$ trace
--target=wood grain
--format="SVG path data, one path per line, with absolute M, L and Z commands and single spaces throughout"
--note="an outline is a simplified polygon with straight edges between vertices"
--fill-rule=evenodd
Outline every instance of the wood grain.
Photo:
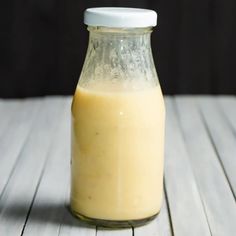
M 166 124 L 166 134 L 165 157 L 165 181 L 168 201 L 170 206 L 170 213 L 173 227 L 174 235 L 179 236 L 186 236 L 191 235 L 197 236 L 202 235 L 210 236 L 210 232 L 202 203 L 193 172 L 183 138 L 181 134 L 179 123 L 178 123 L 174 106 L 171 99 L 166 99 L 166 109 L 167 113 Z
M 61 115 L 62 99 L 58 98 L 51 99 L 45 99 L 38 114 L 36 119 L 35 119 L 29 136 L 23 146 L 18 158 L 17 164 L 0 198 L 0 235 L 8 236 L 9 235 L 16 236 L 21 234 L 24 227 L 28 212 L 35 194 L 44 166 L 45 162 L 47 158 L 48 152 L 56 126 L 59 120 L 58 118 Z
M 227 180 L 214 148 L 211 142 L 207 131 L 205 127 L 194 97 L 188 96 L 184 97 L 177 97 L 176 99 L 178 115 L 182 130 L 194 173 L 197 184 L 206 214 L 212 235 L 226 236 L 234 235 L 236 232 L 236 226 L 235 222 L 236 216 L 236 204 Z
M 14 167 L 20 152 L 24 144 L 24 143 L 28 136 L 34 119 L 40 106 L 40 100 L 26 100 L 19 103 L 11 102 L 7 102 L 2 105 L 9 106 L 13 108 L 10 112 L 6 110 L 4 114 L 0 109 L 0 113 L 3 115 L 0 117 L 5 117 L 8 121 L 6 125 L 4 121 L 0 126 L 4 124 L 4 128 L 0 127 L 0 132 L 2 129 L 5 133 L 0 136 L 0 169 L 0 193 L 2 193 L 5 186 L 7 182 Z
M 236 206 L 235 201 L 236 179 L 236 131 L 236 97 L 188 96 L 178 96 L 174 99 L 170 97 L 166 98 L 166 108 L 167 112 L 166 127 L 165 160 L 165 193 L 162 209 L 158 217 L 148 224 L 142 227 L 114 230 L 87 225 L 71 215 L 68 209 L 69 201 L 70 179 L 70 109 L 71 97 L 50 97 L 35 99 L 0 100 L 0 236 L 78 236 L 190 236 L 229 236 L 236 235 Z
M 230 114 L 232 113 L 226 111 L 226 109 L 236 111 L 236 100 L 234 100 L 234 104 L 229 104 L 232 106 L 227 106 L 226 102 L 224 105 L 225 115 L 221 113 L 223 112 L 219 106 L 219 103 L 211 97 L 202 97 L 196 99 L 199 106 L 205 122 L 208 128 L 210 137 L 217 152 L 220 161 L 225 172 L 225 174 L 232 189 L 235 199 L 236 197 L 236 137 L 233 131 L 232 127 L 234 124 L 230 125 L 225 116 L 226 115 L 230 120 Z M 235 117 L 234 123 L 236 122 L 236 115 Z M 232 108 L 235 107 L 235 109 Z
M 66 104 L 61 103 L 62 116 L 58 118 L 59 122 L 55 131 L 52 137 L 52 144 L 49 149 L 46 165 L 42 178 L 39 184 L 29 216 L 28 220 L 24 229 L 24 236 L 28 236 L 35 235 L 44 236 L 57 235 L 59 234 L 60 226 L 62 222 L 64 209 L 66 211 L 65 204 L 66 192 L 68 188 L 69 182 L 70 164 L 70 152 L 69 148 L 70 134 L 70 121 L 69 104 L 70 100 L 65 100 Z

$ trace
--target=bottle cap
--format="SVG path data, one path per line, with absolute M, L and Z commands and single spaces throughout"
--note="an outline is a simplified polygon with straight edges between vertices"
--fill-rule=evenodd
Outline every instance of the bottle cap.
M 88 8 L 84 13 L 84 22 L 86 25 L 93 26 L 114 27 L 115 28 L 138 28 L 156 26 L 157 20 L 157 14 L 155 11 L 146 9 L 132 8 L 110 7 L 100 7 L 96 8 Z

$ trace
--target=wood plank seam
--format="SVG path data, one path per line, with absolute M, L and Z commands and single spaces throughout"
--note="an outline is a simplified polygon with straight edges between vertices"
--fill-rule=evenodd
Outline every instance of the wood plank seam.
M 45 168 L 47 164 L 49 161 L 50 157 L 49 152 L 50 154 L 50 149 L 52 145 L 53 141 L 51 139 L 51 143 L 48 149 L 46 154 L 47 158 L 45 160 L 42 171 L 39 178 L 38 182 L 36 186 L 35 192 L 32 199 L 28 212 L 26 218 L 21 234 L 21 236 L 23 236 L 25 227 L 26 225 L 31 212 L 31 210 L 35 200 L 35 198 L 37 194 L 41 181 L 45 171 Z M 55 129 L 59 126 L 59 123 L 58 123 L 56 128 Z
M 164 176 L 163 183 L 163 187 L 164 195 L 166 203 L 168 215 L 169 223 L 171 231 L 171 235 L 174 236 L 174 232 L 173 225 L 171 217 L 170 208 L 168 197 L 168 195 L 166 189 L 165 182 L 165 178 Z
M 46 168 L 47 167 L 49 163 L 55 157 L 51 155 L 52 149 L 55 145 L 55 141 L 56 140 L 52 139 L 49 147 L 47 151 L 46 156 L 47 156 L 44 163 L 43 169 L 40 176 L 32 201 L 28 212 L 27 215 L 23 230 L 21 236 L 24 234 L 24 231 L 27 226 L 28 220 L 29 220 L 34 209 L 34 205 L 37 200 L 36 201 L 37 195 L 38 195 L 40 190 L 39 190 L 43 177 L 45 176 Z M 59 115 L 62 117 L 59 117 L 60 120 L 64 120 L 61 118 L 64 118 L 64 114 L 65 114 L 67 110 L 66 111 L 67 104 L 64 104 L 63 102 L 63 110 L 62 114 Z M 60 122 L 58 122 L 55 128 L 55 130 L 61 130 L 59 129 L 60 125 Z M 60 233 L 60 229 L 62 222 L 59 225 L 58 230 L 59 228 L 57 236 Z M 29 233 L 30 232 L 26 232 L 27 236 Z M 66 100 L 65 98 L 64 100 Z
M 235 127 L 231 122 L 229 118 L 225 113 L 224 109 L 223 109 L 222 105 L 219 100 L 216 100 L 217 103 L 220 111 L 221 111 L 220 114 L 224 117 L 224 121 L 225 119 L 228 126 L 229 126 L 233 133 L 236 139 L 236 129 Z M 236 101 L 236 97 L 235 95 L 235 99 Z
M 70 186 L 70 181 L 68 181 L 68 187 L 65 192 L 64 199 L 64 206 L 63 204 L 64 208 L 66 208 L 69 212 L 68 206 L 69 208 L 68 203 L 68 198 Z M 64 220 L 65 221 L 66 216 L 67 215 L 63 214 L 61 220 L 58 232 L 58 236 L 62 235 L 61 234 L 62 229 L 63 225 Z
M 55 129 L 54 129 L 58 122 L 53 120 L 53 115 L 59 115 L 60 109 L 60 100 L 57 98 L 53 99 L 47 99 L 42 110 L 37 117 L 37 121 L 33 129 L 30 134 L 30 138 L 28 139 L 27 146 L 24 146 L 24 151 L 20 153 L 21 157 L 18 163 L 19 164 L 13 174 L 6 190 L 1 197 L 2 205 L 1 204 L 0 214 L 1 220 L 6 223 L 0 225 L 0 231 L 4 235 L 20 235 L 26 219 L 27 214 L 39 180 L 40 176 L 42 173 L 50 144 L 51 139 L 49 134 L 53 134 Z M 23 181 L 21 182 L 25 184 L 18 184 L 18 181 Z M 16 222 L 10 227 L 11 222 Z M 40 121 L 44 126 L 42 129 Z M 27 167 L 24 171 L 24 164 Z M 16 204 L 16 212 L 14 206 Z M 18 201 L 22 199 L 21 196 L 23 201 Z M 17 210 L 19 206 L 19 211 Z
M 220 155 L 218 151 L 215 143 L 212 136 L 208 126 L 206 122 L 205 118 L 201 110 L 202 109 L 199 109 L 199 113 L 202 119 L 202 122 L 208 135 L 210 141 L 214 150 L 216 155 L 214 156 L 216 156 L 219 163 L 222 168 L 226 182 L 228 182 L 229 187 L 232 193 L 232 194 L 236 200 L 236 196 L 233 190 L 233 188 L 231 184 L 227 173 L 223 162 L 222 161 L 220 157 Z
M 209 221 L 213 235 L 234 235 L 236 231 L 234 220 L 236 215 L 234 210 L 235 206 L 235 200 L 232 194 L 227 181 L 225 178 L 221 178 L 224 174 L 221 166 L 215 156 L 216 154 L 209 139 L 208 135 L 200 117 L 199 109 L 196 105 L 196 97 L 194 100 L 194 96 L 182 97 L 181 96 L 176 98 L 176 102 L 178 110 L 178 118 L 182 128 L 181 131 L 183 133 L 189 154 L 194 165 L 194 172 L 198 177 L 199 185 L 199 189 L 202 193 L 202 198 L 206 205 L 206 215 Z M 223 201 L 225 205 L 222 205 Z
M 30 133 L 31 130 L 35 119 L 36 119 L 36 116 L 39 111 L 40 108 L 42 104 L 37 101 L 38 109 L 34 111 L 35 110 L 31 111 L 33 114 L 32 118 L 30 120 L 28 129 L 26 129 L 27 131 L 27 133 L 23 140 L 22 144 L 17 153 L 15 153 L 15 161 L 11 168 L 10 172 L 7 177 L 7 179 L 2 188 L 0 192 L 0 199 L 5 190 L 16 167 L 19 160 L 19 157 L 28 139 L 29 139 Z M 8 123 L 7 124 L 5 128 L 4 126 L 4 131 L 5 129 L 7 130 L 10 123 L 13 121 L 14 124 L 15 120 L 15 117 L 10 117 L 10 119 L 8 119 Z M 18 111 L 16 112 L 20 111 L 20 108 L 15 110 Z M 0 139 L 2 138 L 1 135 L 3 134 L 0 134 Z M 23 102 L 26 103 L 26 101 Z M 26 106 L 25 110 L 27 108 Z M 13 115 L 12 113 L 11 115 Z
M 176 139 L 176 144 L 179 148 L 179 152 L 181 152 L 177 154 L 183 157 L 177 161 L 184 161 L 182 165 L 187 165 L 186 168 L 187 173 L 190 174 L 189 179 L 185 184 L 189 184 L 190 176 L 193 182 L 191 189 L 191 194 L 195 199 L 195 206 L 197 211 L 197 215 L 193 215 L 197 221 L 198 217 L 205 217 L 200 219 L 206 219 L 205 225 L 201 220 L 201 227 L 195 225 L 196 229 L 201 229 L 202 230 L 200 234 L 208 235 L 212 235 L 209 225 L 207 221 L 206 211 L 203 205 L 202 197 L 200 194 L 199 188 L 196 179 L 196 175 L 194 174 L 192 164 L 189 159 L 186 145 L 184 141 L 185 140 L 182 132 L 180 123 L 178 119 L 177 112 L 177 108 L 174 99 L 170 100 L 167 97 L 166 101 L 167 115 L 172 118 L 167 119 L 167 123 L 166 134 L 166 139 L 170 138 L 170 130 L 168 129 L 175 128 L 171 131 L 178 133 L 173 135 L 174 139 Z M 188 231 L 183 231 L 187 228 L 179 228 L 179 224 L 175 225 L 175 221 L 178 223 L 177 219 L 175 215 L 176 213 L 171 207 L 171 200 L 169 204 L 170 205 L 169 209 L 170 217 L 173 215 L 172 223 L 173 233 L 174 234 L 182 236 L 182 233 L 188 234 Z M 168 186 L 166 183 L 166 190 L 168 195 Z M 184 193 L 183 197 L 187 195 Z M 168 152 L 166 154 L 168 157 Z M 177 165 L 175 168 L 179 167 Z M 173 194 L 175 192 L 172 192 L 172 196 Z M 169 121 L 172 119 L 172 122 Z M 190 185 L 187 186 L 190 187 Z M 195 234 L 196 236 L 196 231 Z
M 202 204 L 203 209 L 206 220 L 209 230 L 211 236 L 213 235 L 210 224 L 207 213 L 206 206 L 203 200 L 202 193 L 201 193 L 198 181 L 196 181 L 195 182 L 197 187 L 198 192 L 200 200 Z M 176 96 L 174 96 L 173 102 L 174 106 L 173 107 L 173 111 L 176 115 L 177 119 L 176 119 L 179 125 L 180 128 L 181 126 L 181 124 L 179 114 L 177 108 Z M 180 130 L 180 135 L 182 138 L 182 139 L 186 141 L 186 138 L 181 128 Z M 189 161 L 190 166 L 192 170 L 193 170 L 193 166 L 191 165 L 193 165 L 191 161 Z M 197 177 L 194 171 L 193 172 L 193 173 L 195 180 L 196 180 Z M 188 152 L 189 152 L 187 147 L 185 148 L 188 154 Z
M 30 215 L 33 204 L 34 204 L 35 198 L 37 194 L 41 181 L 45 171 L 45 168 L 50 158 L 50 154 L 49 156 L 51 146 L 52 146 L 53 141 L 51 139 L 49 147 L 46 153 L 46 157 L 43 165 L 42 171 L 41 173 L 37 184 L 35 190 L 32 200 L 30 204 L 30 206 L 26 216 L 25 222 L 22 229 L 21 236 L 23 236 L 26 225 Z M 59 125 L 59 124 L 58 122 L 55 128 L 55 131 L 56 129 Z M 62 117 L 62 114 L 61 115 Z
M 14 165 L 10 172 L 9 177 L 8 175 L 8 179 L 5 185 L 0 194 L 0 200 L 1 198 L 1 197 L 5 191 L 6 188 L 16 168 L 18 163 L 22 157 L 22 155 L 21 154 L 24 149 L 25 146 L 30 136 L 30 132 L 33 126 L 35 120 L 36 120 L 38 112 L 39 112 L 42 105 L 42 103 L 40 103 L 39 107 L 37 112 L 35 112 L 33 119 L 32 119 L 28 133 L 22 145 L 18 154 L 17 153 L 17 157 Z
M 230 196 L 232 191 L 233 194 L 232 199 L 233 201 L 233 195 L 235 199 L 235 195 L 230 185 L 230 179 L 228 179 L 227 174 L 227 168 L 224 167 L 224 160 L 222 159 L 221 152 L 217 144 L 218 143 L 215 139 L 214 132 L 212 132 L 211 126 L 209 126 L 210 119 L 206 119 L 208 118 L 207 113 L 204 113 L 204 109 L 199 105 L 201 104 L 196 102 L 197 98 L 194 98 L 195 104 L 199 115 L 198 115 L 201 120 L 203 126 L 208 137 L 210 143 L 212 147 L 212 153 L 214 152 L 216 153 L 212 156 L 212 160 L 215 159 L 215 163 L 220 166 L 222 172 L 222 179 L 227 178 L 225 179 L 226 183 L 226 186 L 228 182 L 231 191 L 227 191 Z M 43 168 L 42 168 L 38 179 L 37 184 L 33 185 L 37 187 L 35 187 L 35 192 L 33 193 L 31 198 L 27 207 L 27 214 L 24 215 L 24 224 L 22 224 L 22 228 L 17 232 L 20 232 L 16 235 L 32 235 L 28 233 L 27 232 L 27 226 L 29 226 L 29 223 L 31 218 L 31 214 L 37 198 L 37 196 L 40 191 L 40 185 L 45 174 L 45 170 L 50 158 L 46 158 L 43 164 Z M 209 197 L 206 202 L 205 199 L 206 201 L 204 194 L 209 190 L 205 189 L 206 190 L 201 192 L 202 188 L 202 183 L 198 181 L 197 182 L 199 175 L 197 175 L 198 172 L 193 171 L 194 177 L 197 187 L 197 189 L 199 193 L 200 199 L 203 209 L 203 211 L 206 217 L 205 220 L 209 228 L 210 234 L 211 235 L 230 235 L 228 234 L 221 234 L 220 232 L 214 231 L 214 223 L 215 222 L 211 221 L 211 217 L 210 213 L 216 211 L 210 211 L 213 209 L 208 208 L 208 204 L 210 201 Z M 171 232 L 171 236 L 172 234 L 174 236 L 174 225 L 171 218 L 175 219 L 173 215 L 171 215 L 171 210 L 173 211 L 170 199 L 174 195 L 169 192 L 169 196 L 168 197 L 167 190 L 169 191 L 168 186 L 168 184 L 166 188 L 165 180 L 166 180 L 167 184 L 169 179 L 164 177 L 164 197 L 166 201 L 168 215 Z M 28 139 L 29 138 L 32 125 L 31 126 L 27 135 L 27 136 L 22 143 L 22 147 L 17 151 L 17 157 L 16 162 L 11 170 L 11 171 L 6 184 L 3 189 L 2 193 L 0 193 L 0 199 L 8 184 L 12 177 L 12 174 L 16 168 L 17 164 L 22 161 L 21 160 L 22 156 L 21 154 Z M 221 109 L 223 112 L 218 114 L 225 118 L 225 122 L 228 122 L 229 127 L 231 128 L 235 137 L 236 137 L 236 126 L 232 123 L 233 121 L 232 117 L 228 116 L 227 118 L 227 115 L 226 110 Z M 178 111 L 178 107 L 177 109 L 176 104 L 177 103 L 175 99 L 173 99 L 175 104 L 173 107 L 175 111 L 176 115 L 177 121 L 180 127 L 184 125 L 183 118 L 180 122 L 180 118 L 181 114 L 179 112 L 184 111 L 188 111 L 188 108 L 187 110 L 183 109 Z M 191 152 L 190 145 L 189 147 L 185 140 L 189 138 L 186 134 L 185 136 L 185 132 L 181 127 L 180 132 L 179 132 L 181 136 L 185 141 L 184 145 L 185 145 L 190 159 Z M 59 232 L 58 230 L 58 235 L 60 235 L 61 228 L 67 223 L 63 220 L 60 221 L 62 222 L 58 222 L 59 226 L 58 225 Z M 87 236 L 87 233 L 81 233 L 82 228 L 78 227 L 75 225 L 78 231 L 78 235 L 85 235 Z M 132 234 L 132 236 L 136 235 L 136 233 L 135 228 L 133 226 L 129 233 L 130 236 Z M 94 228 L 94 232 L 93 236 L 96 235 L 96 236 L 100 235 L 99 227 L 96 227 L 96 231 Z M 52 145 L 52 143 L 50 143 L 48 150 L 47 148 L 46 156 L 49 156 L 49 152 Z M 196 168 L 196 166 L 194 166 L 194 162 L 190 161 L 191 168 Z M 68 199 L 65 197 L 66 198 L 65 203 L 65 207 L 67 207 Z M 223 209 L 224 207 L 224 203 L 222 198 L 221 205 Z M 164 236 L 162 234 L 156 233 L 155 236 L 157 235 L 160 236 Z M 145 235 L 149 236 L 151 234 L 144 234 L 144 233 L 140 235 Z M 14 227 L 14 221 L 10 226 Z M 226 136 L 222 135 L 222 139 Z M 203 98 L 202 102 L 206 101 Z M 118 236 L 120 231 L 118 231 L 117 234 Z M 40 231 L 38 231 L 39 236 L 40 235 Z M 183 219 L 181 218 L 180 220 L 184 220 L 184 216 Z M 57 235 L 57 233 L 55 234 L 50 234 L 53 235 Z M 191 133 L 191 130 L 189 130 L 189 133 Z M 178 204 L 177 200 L 176 202 L 175 200 L 176 204 Z M 45 225 L 41 226 L 45 228 Z M 9 234 L 2 234 L 4 235 L 4 236 Z M 55 125 L 58 127 L 59 124 Z M 74 235 L 72 236 L 77 235 L 77 234 L 72 234 Z M 232 218 L 230 219 L 234 218 L 236 217 L 230 217 Z M 223 103 L 220 105 L 223 106 Z M 191 127 L 194 129 L 194 126 Z M 176 235 L 178 233 L 176 232 L 175 232 Z M 184 98 L 183 100 L 180 102 L 183 102 Z M 182 103 L 178 105 L 182 105 Z M 38 114 L 38 112 L 34 113 Z M 185 113 L 182 114 L 184 116 Z M 180 124 L 182 121 L 182 125 Z M 185 206 L 183 207 L 187 207 L 189 206 Z M 220 223 L 218 222 L 216 221 L 216 223 Z M 112 231 L 110 234 L 112 235 Z M 9 236 L 12 235 L 10 233 Z M 35 117 L 34 119 L 31 120 L 35 120 Z M 219 192 L 215 192 L 218 193 L 219 195 Z M 212 228 L 210 226 L 211 224 Z M 33 121 L 32 124 L 34 123 Z M 231 149 L 234 150 L 236 149 Z M 203 155 L 205 154 L 204 152 Z M 64 197 L 63 200 L 64 202 Z M 0 211 L 1 213 L 1 208 Z M 66 213 L 65 216 L 66 218 Z M 190 233 L 191 235 L 191 230 Z M 62 234 L 65 235 L 67 234 Z M 233 235 L 235 234 L 230 234 Z M 132 233 L 131 232 L 132 229 Z
M 45 169 L 46 164 L 48 160 L 46 158 L 46 161 L 42 171 L 38 182 L 36 186 L 35 192 L 32 199 L 29 209 L 26 216 L 25 222 L 22 229 L 21 236 L 23 236 L 25 228 L 31 212 L 32 207 L 34 203 L 36 195 L 37 195 L 38 189 L 40 185 L 41 180 Z

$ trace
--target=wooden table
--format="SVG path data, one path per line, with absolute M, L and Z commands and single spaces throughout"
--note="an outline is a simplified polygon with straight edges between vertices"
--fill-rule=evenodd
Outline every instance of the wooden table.
M 146 226 L 119 230 L 108 230 L 84 225 L 70 215 L 67 209 L 70 183 L 70 168 L 69 164 L 70 156 L 70 97 L 49 97 L 38 99 L 14 100 L 0 100 L 0 236 L 52 236 L 56 235 L 65 236 L 133 236 L 208 236 L 212 235 L 223 236 L 236 236 L 236 205 L 235 201 L 236 193 L 236 98 L 223 96 L 219 97 L 201 96 L 178 96 L 176 97 L 166 97 L 166 107 L 167 113 L 165 161 L 165 197 L 161 212 L 157 218 Z

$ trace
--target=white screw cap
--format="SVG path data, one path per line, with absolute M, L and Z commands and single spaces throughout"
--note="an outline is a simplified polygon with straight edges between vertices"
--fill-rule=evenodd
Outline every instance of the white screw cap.
M 146 9 L 132 8 L 110 7 L 99 7 L 97 8 L 89 8 L 85 10 L 84 15 L 84 22 L 86 25 L 95 26 L 99 26 L 119 28 L 138 28 L 156 26 L 157 22 L 157 14 L 155 11 Z

